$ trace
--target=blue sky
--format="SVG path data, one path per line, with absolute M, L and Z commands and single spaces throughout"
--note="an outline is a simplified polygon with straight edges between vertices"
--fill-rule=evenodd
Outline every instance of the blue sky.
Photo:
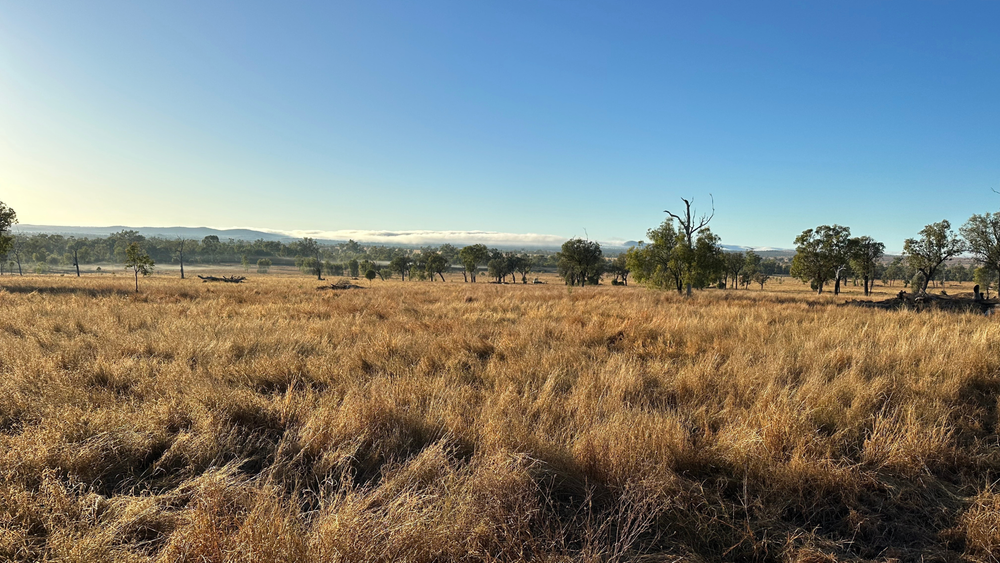
M 947 218 L 957 227 L 972 214 L 1000 209 L 1000 122 L 1000 4 L 984 2 L 763 3 L 759 2 L 369 2 L 350 3 L 150 2 L 10 2 L 0 5 L 0 198 L 15 208 L 24 224 L 254 227 L 284 230 L 483 230 L 636 240 L 688 196 L 705 210 L 713 193 L 717 212 L 711 228 L 729 244 L 790 247 L 797 233 L 820 224 L 839 223 L 882 240 L 894 251 L 925 224 Z

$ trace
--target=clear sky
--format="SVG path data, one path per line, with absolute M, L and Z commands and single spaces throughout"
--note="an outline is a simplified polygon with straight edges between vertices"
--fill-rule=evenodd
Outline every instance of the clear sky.
M 486 230 L 639 240 L 687 195 L 705 210 L 713 193 L 717 212 L 711 227 L 727 244 L 787 247 L 802 229 L 829 223 L 844 224 L 897 250 L 925 224 L 947 218 L 958 226 L 972 214 L 1000 209 L 1000 110 L 1000 3 L 994 2 L 503 2 L 7 2 L 0 4 L 0 199 L 16 209 L 22 223 L 63 225 L 200 226 L 322 230 L 365 229 Z

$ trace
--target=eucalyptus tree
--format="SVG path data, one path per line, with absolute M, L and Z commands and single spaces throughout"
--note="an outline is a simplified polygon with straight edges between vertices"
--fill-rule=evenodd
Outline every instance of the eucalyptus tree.
M 677 256 L 676 250 L 678 234 L 671 219 L 666 219 L 659 227 L 647 230 L 648 243 L 641 242 L 635 247 L 629 249 L 626 253 L 626 264 L 636 281 L 656 287 L 676 289 L 679 293 L 683 292 L 683 266 Z
M 399 273 L 402 281 L 405 281 L 407 276 L 409 273 L 412 266 L 412 260 L 406 256 L 401 254 L 394 257 L 389 264 L 389 269 L 393 272 Z
M 142 248 L 138 242 L 132 242 L 125 250 L 125 269 L 132 269 L 135 277 L 135 290 L 138 294 L 138 279 L 139 275 L 146 276 L 152 273 L 152 269 L 155 265 L 153 260 Z
M 177 255 L 180 267 L 180 278 L 185 280 L 184 265 L 184 249 L 186 241 L 184 238 L 178 238 L 175 251 Z
M 17 265 L 19 275 L 23 276 L 22 265 L 21 267 L 22 255 L 24 253 L 24 249 L 27 243 L 27 238 L 21 234 L 12 235 L 10 253 Z
M 875 281 L 879 265 L 884 253 L 884 244 L 868 236 L 862 236 L 851 240 L 849 263 L 855 274 L 863 279 L 864 296 L 868 296 Z
M 302 259 L 301 263 L 303 268 L 316 274 L 318 280 L 323 280 L 323 262 L 321 258 L 321 252 L 318 242 L 311 238 L 306 237 L 296 243 L 295 248 L 296 256 Z M 219 237 L 214 237 L 217 241 Z M 211 237 L 205 237 L 206 240 Z
M 0 256 L 5 258 L 15 250 L 15 236 L 11 232 L 13 225 L 17 224 L 18 220 L 15 211 L 4 203 L 0 201 Z M 18 265 L 20 273 L 20 261 L 18 255 Z
M 960 231 L 966 242 L 968 251 L 972 254 L 976 262 L 987 269 L 980 276 L 990 272 L 1000 272 L 1000 212 L 974 215 L 961 227 Z
M 628 265 L 627 253 L 622 253 L 609 262 L 608 267 L 608 271 L 613 277 L 612 284 L 628 286 L 628 278 L 631 272 L 631 271 Z
M 465 281 L 476 282 L 476 273 L 479 265 L 487 263 L 489 259 L 489 250 L 484 244 L 474 244 L 462 248 L 458 253 L 458 257 L 464 267 L 463 275 L 465 276 Z
M 425 272 L 429 275 L 432 282 L 435 274 L 439 276 L 442 282 L 446 281 L 443 275 L 443 272 L 449 269 L 450 265 L 447 259 L 439 252 L 431 252 L 426 255 L 425 266 Z
M 925 293 L 930 280 L 934 279 L 939 267 L 948 260 L 962 253 L 966 248 L 965 242 L 952 232 L 950 223 L 946 220 L 925 226 L 920 232 L 920 238 L 916 239 L 911 238 L 904 241 L 903 252 L 911 266 L 923 276 L 919 293 Z
M 739 251 L 727 252 L 725 255 L 725 281 L 732 278 L 733 284 L 733 288 L 739 288 L 739 278 L 740 274 L 743 270 L 746 264 L 746 258 L 744 253 Z
M 527 275 L 531 273 L 535 265 L 535 261 L 531 255 L 525 254 L 517 255 L 513 262 L 513 268 L 515 272 L 521 274 L 521 278 L 522 284 L 527 284 Z
M 761 270 L 762 257 L 754 252 L 753 250 L 747 250 L 745 255 L 743 268 L 740 280 L 743 286 L 748 289 L 750 284 L 755 281 L 757 275 Z
M 576 238 L 567 241 L 563 244 L 559 253 L 558 271 L 569 286 L 578 284 L 582 286 L 588 283 L 597 285 L 603 272 L 603 253 L 599 243 L 592 241 Z
M 850 244 L 850 228 L 838 225 L 825 225 L 803 231 L 795 240 L 796 254 L 793 260 L 790 274 L 809 284 L 821 295 L 825 284 L 836 277 L 835 293 L 839 293 L 839 278 L 846 266 Z
M 696 269 L 698 256 L 695 251 L 696 235 L 708 229 L 708 225 L 714 217 L 714 197 L 712 201 L 712 211 L 710 215 L 703 215 L 697 218 L 697 212 L 692 208 L 693 200 L 681 198 L 684 203 L 684 210 L 678 213 L 674 213 L 668 210 L 663 211 L 678 222 L 677 253 L 682 265 L 687 295 L 691 296 L 691 291 L 694 280 L 698 273 Z

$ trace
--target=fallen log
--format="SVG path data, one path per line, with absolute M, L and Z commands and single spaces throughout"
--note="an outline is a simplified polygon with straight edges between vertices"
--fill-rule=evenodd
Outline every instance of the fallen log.
M 336 283 L 328 285 L 324 285 L 317 288 L 319 290 L 339 290 L 360 289 L 364 289 L 364 287 L 354 284 L 350 281 L 346 279 L 342 279 Z
M 205 282 L 215 282 L 238 283 L 242 283 L 246 278 L 243 276 L 230 276 L 228 277 L 224 276 L 220 277 L 212 276 L 206 276 L 198 275 L 197 277 Z

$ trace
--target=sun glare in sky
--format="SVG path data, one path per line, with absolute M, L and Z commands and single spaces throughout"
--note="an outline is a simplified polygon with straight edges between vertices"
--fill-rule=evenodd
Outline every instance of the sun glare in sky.
M 1000 4 L 985 2 L 943 3 L 881 2 L 876 3 L 484 2 L 229 3 L 23 2 L 0 6 L 0 194 L 26 224 L 247 227 L 292 231 L 397 230 L 478 231 L 616 240 L 642 239 L 682 197 L 693 197 L 699 210 L 717 209 L 712 227 L 725 243 L 789 248 L 800 231 L 821 224 L 844 224 L 897 250 L 925 224 L 948 218 L 954 224 L 1000 206 L 1000 177 L 997 93 L 1000 89 Z

